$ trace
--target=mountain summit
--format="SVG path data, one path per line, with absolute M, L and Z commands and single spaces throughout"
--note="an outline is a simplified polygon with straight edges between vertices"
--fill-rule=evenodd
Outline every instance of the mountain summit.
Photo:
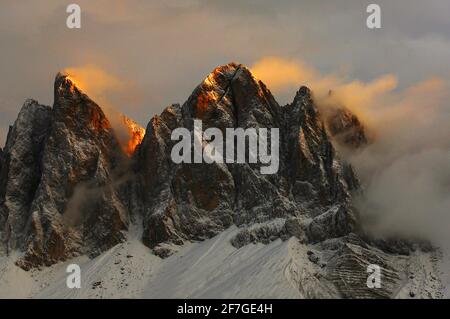
M 201 240 L 212 236 L 235 224 L 243 227 L 243 235 L 236 239 L 235 244 L 240 246 L 256 240 L 264 242 L 293 235 L 280 220 L 284 220 L 299 228 L 303 227 L 302 238 L 313 241 L 345 235 L 351 231 L 356 221 L 356 214 L 350 204 L 351 191 L 358 183 L 350 166 L 339 159 L 336 155 L 309 90 L 304 87 L 299 90 L 292 104 L 281 107 L 264 84 L 255 78 L 245 66 L 232 63 L 217 68 L 199 85 L 183 105 L 171 105 L 160 115 L 151 120 L 145 137 L 137 155 L 137 173 L 143 195 L 141 206 L 145 208 L 143 241 L 160 256 L 167 256 L 174 248 L 171 244 L 180 244 L 187 240 Z M 230 128 L 280 128 L 280 170 L 276 175 L 260 175 L 258 164 L 173 164 L 170 159 L 170 152 L 174 143 L 169 139 L 174 128 L 183 127 L 193 131 L 193 119 L 202 119 L 204 127 Z M 247 226 L 258 222 L 261 228 L 247 235 Z M 338 222 L 332 224 L 332 219 Z
M 81 253 L 94 254 L 109 248 L 124 239 L 123 231 L 127 229 L 128 213 L 118 199 L 118 195 L 112 184 L 114 172 L 124 157 L 111 125 L 100 107 L 79 89 L 66 75 L 58 74 L 55 79 L 53 107 L 43 106 L 32 100 L 26 101 L 7 138 L 5 149 L 5 164 L 2 169 L 1 190 L 1 237 L 4 248 L 7 252 L 17 249 L 26 251 L 24 257 L 17 262 L 25 269 L 41 265 L 49 265 Z

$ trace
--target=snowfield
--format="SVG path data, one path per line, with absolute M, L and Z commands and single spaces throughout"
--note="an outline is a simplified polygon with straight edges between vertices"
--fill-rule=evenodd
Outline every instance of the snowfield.
M 259 244 L 251 244 L 236 250 L 230 243 L 230 239 L 239 231 L 235 226 L 213 238 L 199 243 L 191 243 L 184 246 L 175 254 L 165 259 L 156 256 L 145 246 L 141 243 L 137 234 L 125 242 L 116 246 L 92 260 L 84 256 L 40 270 L 25 271 L 14 265 L 13 260 L 18 256 L 0 257 L 0 298 L 309 298 L 307 291 L 315 291 L 316 295 L 323 297 L 337 297 L 333 289 L 318 279 L 317 270 L 307 257 L 308 246 L 300 244 L 295 237 L 283 242 L 279 239 L 267 245 Z M 408 266 L 417 268 L 414 282 L 420 283 L 421 278 L 432 274 L 436 263 L 427 254 L 410 259 L 414 261 Z M 81 268 L 81 289 L 70 289 L 66 287 L 67 265 L 77 263 Z M 424 287 L 420 297 L 440 296 L 438 284 L 430 292 L 430 287 Z M 415 283 L 405 282 L 404 288 L 399 291 L 396 298 L 408 298 L 409 286 Z

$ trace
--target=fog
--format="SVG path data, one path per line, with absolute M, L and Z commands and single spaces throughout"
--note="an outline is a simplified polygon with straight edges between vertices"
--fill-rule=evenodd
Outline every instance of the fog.
M 397 77 L 392 74 L 383 75 L 367 83 L 357 80 L 344 80 L 349 78 L 335 74 L 322 74 L 301 60 L 285 60 L 278 57 L 271 57 L 257 61 L 253 67 L 254 73 L 281 94 L 297 83 L 306 83 L 313 90 L 316 103 L 324 112 L 333 107 L 345 106 L 360 118 L 365 128 L 370 141 L 369 145 L 358 151 L 341 150 L 341 154 L 354 165 L 363 185 L 364 192 L 357 202 L 365 228 L 378 236 L 401 236 L 407 238 L 413 237 L 429 240 L 438 245 L 450 243 L 450 86 L 447 80 L 437 77 L 433 77 L 400 89 Z

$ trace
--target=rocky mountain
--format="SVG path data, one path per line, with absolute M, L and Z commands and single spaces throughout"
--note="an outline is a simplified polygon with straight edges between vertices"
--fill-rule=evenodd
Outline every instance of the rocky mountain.
M 44 106 L 33 100 L 26 101 L 8 135 L 1 166 L 0 185 L 0 235 L 3 254 L 15 251 L 25 252 L 16 263 L 24 269 L 54 264 L 78 255 L 95 256 L 126 240 L 130 225 L 139 223 L 142 228 L 141 240 L 157 257 L 168 258 L 190 242 L 208 240 L 232 227 L 238 227 L 228 242 L 238 250 L 256 243 L 269 244 L 280 239 L 296 249 L 293 259 L 285 269 L 284 277 L 306 297 L 392 297 L 404 286 L 408 276 L 408 255 L 417 248 L 396 249 L 397 245 L 391 245 L 368 238 L 361 229 L 357 211 L 353 205 L 354 195 L 361 192 L 357 175 L 351 165 L 339 156 L 333 143 L 344 143 L 354 147 L 362 147 L 367 141 L 363 126 L 350 111 L 342 109 L 329 118 L 315 106 L 313 92 L 301 86 L 291 104 L 280 106 L 267 87 L 243 65 L 232 63 L 217 68 L 200 83 L 183 105 L 175 104 L 169 106 L 159 115 L 152 118 L 145 131 L 130 120 L 125 120 L 131 132 L 129 142 L 124 145 L 118 129 L 114 128 L 99 106 L 77 88 L 67 76 L 60 74 L 55 78 L 54 107 Z M 226 128 L 279 128 L 279 170 L 274 174 L 261 174 L 262 163 L 175 163 L 171 158 L 172 147 L 178 142 L 171 138 L 173 131 L 180 127 L 194 133 L 194 120 L 202 120 L 203 130 L 215 127 L 225 133 Z M 386 272 L 383 288 L 374 290 L 367 287 L 367 266 L 375 262 Z M 200 147 L 205 148 L 207 143 L 202 139 Z M 189 145 L 195 149 L 195 137 Z M 277 147 L 269 142 L 268 149 Z
M 341 236 L 352 231 L 356 221 L 356 215 L 350 203 L 351 191 L 357 188 L 358 182 L 351 167 L 338 158 L 328 136 L 309 89 L 302 87 L 291 104 L 280 107 L 263 83 L 255 79 L 246 67 L 236 64 L 230 64 L 214 70 L 195 90 L 185 104 L 168 106 L 160 116 L 153 117 L 147 128 L 147 133 L 136 155 L 137 160 L 136 171 L 142 186 L 144 214 L 145 215 L 143 241 L 158 254 L 164 256 L 171 254 L 167 243 L 181 244 L 186 240 L 201 240 L 212 236 L 235 224 L 243 227 L 243 233 L 234 241 L 238 247 L 253 241 L 267 242 L 280 237 L 288 237 L 295 234 L 304 240 L 315 241 Z M 170 140 L 171 132 L 179 126 L 193 131 L 193 119 L 201 119 L 204 127 L 232 128 L 239 127 L 245 129 L 253 127 L 280 128 L 280 169 L 276 175 L 261 175 L 258 164 L 185 164 L 175 165 L 169 157 L 174 142 Z M 260 224 L 257 229 L 248 230 L 247 225 Z M 328 226 L 335 220 L 333 230 Z
M 25 269 L 42 265 L 50 265 L 78 254 L 85 253 L 94 255 L 109 248 L 125 239 L 124 231 L 128 228 L 128 211 L 121 203 L 113 182 L 117 175 L 121 174 L 120 169 L 125 157 L 109 123 L 100 107 L 76 87 L 68 77 L 58 73 L 55 82 L 53 107 L 43 106 L 32 100 L 26 101 L 7 138 L 5 149 L 5 162 L 1 175 L 0 203 L 1 215 L 1 236 L 4 250 L 9 251 L 18 249 L 25 251 L 25 255 L 17 263 Z
M 1 172 L 1 168 L 3 163 L 4 157 L 3 150 L 4 149 L 0 148 L 0 170 Z
M 364 127 L 360 121 L 351 111 L 344 107 L 340 107 L 331 110 L 328 114 L 326 121 L 327 127 L 329 132 L 336 140 L 336 142 L 349 148 L 353 149 L 360 148 L 368 144 L 369 142 L 366 132 Z

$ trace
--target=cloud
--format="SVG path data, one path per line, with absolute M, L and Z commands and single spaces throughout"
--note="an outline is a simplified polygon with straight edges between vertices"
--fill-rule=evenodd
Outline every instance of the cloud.
M 327 74 L 321 74 L 320 72 L 299 59 L 288 59 L 281 57 L 272 56 L 268 57 L 264 57 L 255 62 L 250 68 L 255 76 L 265 82 L 275 95 L 284 95 L 289 94 L 292 100 L 295 91 L 302 85 L 306 85 L 313 89 L 316 101 L 321 106 L 336 106 L 340 104 L 344 105 L 360 117 L 368 122 L 373 112 L 377 113 L 378 100 L 382 97 L 386 97 L 386 94 L 397 88 L 398 82 L 397 78 L 391 74 L 383 75 L 367 83 L 357 80 L 347 80 L 348 76 L 344 74 L 333 73 Z
M 264 57 L 253 64 L 250 68 L 254 76 L 262 80 L 266 83 L 271 90 L 279 93 L 292 88 L 298 88 L 300 83 L 304 83 L 315 78 L 316 76 L 315 71 L 298 61 L 274 56 L 267 57 Z
M 357 202 L 366 227 L 379 235 L 399 235 L 409 238 L 417 238 L 429 240 L 438 245 L 444 245 L 450 241 L 448 230 L 450 226 L 450 203 L 449 199 L 450 183 L 450 100 L 450 84 L 440 78 L 431 78 L 401 90 L 392 90 L 396 87 L 394 79 L 387 76 L 366 85 L 359 83 L 340 86 L 337 90 L 336 99 L 341 105 L 346 105 L 363 115 L 374 141 L 363 150 L 347 156 L 355 167 L 362 180 L 364 188 L 364 196 Z
M 107 115 L 112 120 L 118 116 L 120 110 L 123 110 L 125 105 L 128 111 L 135 109 L 138 101 L 142 99 L 142 93 L 132 81 L 124 79 L 110 72 L 95 65 L 86 65 L 64 68 L 63 72 L 68 75 L 75 84 L 102 108 Z
M 382 75 L 368 82 L 353 80 L 346 74 L 322 74 L 302 61 L 271 56 L 260 59 L 251 68 L 257 77 L 267 82 L 269 87 L 273 89 L 275 95 L 280 94 L 306 84 L 312 89 L 316 103 L 324 114 L 331 108 L 345 106 L 358 116 L 365 126 L 373 142 L 359 152 L 340 152 L 343 156 L 353 164 L 362 181 L 364 193 L 357 201 L 365 228 L 378 236 L 400 236 L 425 239 L 442 246 L 450 241 L 450 196 L 450 84 L 447 80 L 434 76 L 402 88 L 397 77 L 391 74 Z
M 110 105 L 110 101 L 108 101 L 108 94 L 113 94 L 117 92 L 126 90 L 127 84 L 117 77 L 94 65 L 84 65 L 86 66 L 74 67 L 69 67 L 64 69 L 63 72 L 68 75 L 75 84 L 79 88 L 83 91 L 99 104 L 104 107 Z

